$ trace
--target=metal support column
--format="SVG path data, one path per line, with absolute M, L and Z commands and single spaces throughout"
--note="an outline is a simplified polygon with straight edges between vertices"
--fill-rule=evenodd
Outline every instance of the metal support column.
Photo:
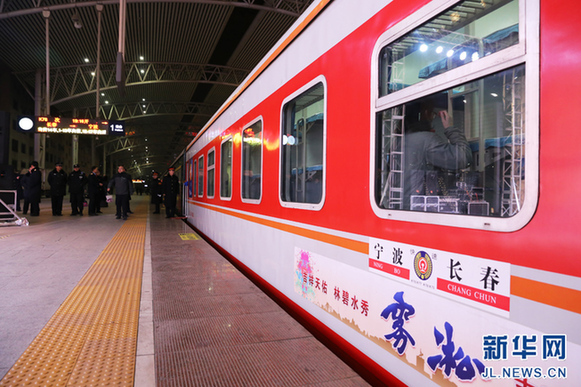
M 42 14 L 45 20 L 45 32 L 46 54 L 45 95 L 45 102 L 44 115 L 50 115 L 50 75 L 49 34 L 49 26 L 50 10 L 43 10 Z M 34 157 L 36 161 L 38 161 L 40 169 L 45 169 L 45 156 L 46 134 L 37 134 L 34 135 Z M 40 84 L 37 77 L 37 88 L 40 88 Z
M 98 16 L 97 44 L 96 76 L 96 116 L 95 114 L 96 119 L 100 119 L 100 56 L 101 34 L 101 25 L 103 5 L 97 3 L 96 8 Z M 96 141 L 95 137 L 91 137 L 91 161 L 92 165 L 97 165 L 96 146 Z M 105 173 L 105 170 L 102 171 Z

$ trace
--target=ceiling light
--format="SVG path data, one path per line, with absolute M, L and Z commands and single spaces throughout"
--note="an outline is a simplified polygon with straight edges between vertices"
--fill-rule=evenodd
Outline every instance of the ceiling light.
M 87 63 L 89 63 L 89 59 L 88 58 L 84 58 L 84 62 Z
M 75 11 L 71 18 L 74 24 L 74 27 L 78 29 L 82 28 L 83 26 L 83 24 L 77 11 Z
M 420 45 L 420 51 L 422 52 L 426 52 L 428 50 L 428 46 L 424 43 Z
M 143 62 L 144 58 L 143 56 L 142 56 L 140 56 L 140 60 L 142 60 Z

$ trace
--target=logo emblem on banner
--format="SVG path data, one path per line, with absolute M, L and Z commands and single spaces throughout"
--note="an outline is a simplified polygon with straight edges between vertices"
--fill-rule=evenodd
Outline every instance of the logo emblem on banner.
M 429 279 L 432 274 L 433 268 L 432 261 L 429 255 L 424 251 L 419 251 L 414 258 L 414 270 L 418 278 L 425 281 L 425 280 Z

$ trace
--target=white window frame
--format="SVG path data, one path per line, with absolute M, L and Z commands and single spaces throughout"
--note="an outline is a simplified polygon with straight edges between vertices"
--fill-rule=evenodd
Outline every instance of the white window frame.
M 198 168 L 197 157 L 196 159 L 194 155 L 192 158 L 192 169 L 193 167 L 192 176 L 192 185 L 193 183 L 192 189 L 193 187 L 192 195 L 192 199 L 196 200 L 197 196 L 198 186 L 197 187 L 198 182 L 197 177 L 198 173 L 197 168 Z
M 193 158 L 192 158 L 186 161 L 186 166 L 185 183 L 186 181 L 188 185 L 187 194 L 187 199 L 190 199 L 194 197 L 193 182 L 192 176 L 191 173 L 193 170 Z M 191 191 L 191 196 L 190 194 Z
M 205 176 L 204 176 L 206 165 L 204 164 L 202 168 L 202 174 L 201 179 L 202 177 L 201 192 L 200 189 L 199 181 L 200 177 L 200 160 L 204 161 L 204 156 L 203 154 L 198 157 L 198 164 L 197 179 L 196 183 L 198 188 L 197 197 L 199 198 L 203 198 L 205 189 L 204 191 L 205 185 L 204 187 L 205 181 Z
M 279 168 L 278 195 L 279 203 L 283 207 L 319 211 L 322 209 L 326 199 L 327 161 L 327 131 L 328 109 L 327 105 L 328 101 L 328 89 L 326 79 L 324 75 L 320 75 L 315 78 L 285 98 L 282 102 L 280 110 L 280 120 L 279 139 L 280 143 L 279 152 Z M 304 203 L 283 201 L 281 189 L 283 176 L 282 173 L 282 147 L 283 142 L 282 140 L 284 128 L 284 108 L 286 104 L 299 96 L 318 83 L 322 83 L 324 96 L 323 107 L 324 118 L 323 121 L 323 173 L 321 200 L 319 203 Z
M 240 135 L 240 149 L 241 153 L 240 170 L 240 195 L 241 201 L 245 203 L 260 204 L 262 198 L 263 188 L 263 183 L 264 177 L 263 173 L 264 155 L 264 121 L 262 116 L 258 116 L 258 117 L 251 121 L 247 124 L 243 126 Z M 243 189 L 244 159 L 244 147 L 243 143 L 244 139 L 244 131 L 258 122 L 262 122 L 261 135 L 261 142 L 260 153 L 261 157 L 260 168 L 260 194 L 258 199 L 243 198 Z
M 206 173 L 206 186 L 207 198 L 211 199 L 215 197 L 216 185 L 216 174 L 215 170 L 216 162 L 216 154 L 215 147 L 213 147 L 207 152 Z M 210 157 L 209 157 L 212 152 L 214 156 L 214 159 L 213 164 L 211 167 L 209 164 Z M 210 182 L 210 170 L 214 171 L 213 182 Z M 213 195 L 209 195 L 210 191 L 209 189 L 211 185 L 212 183 L 213 185 Z
M 519 44 L 508 48 L 402 89 L 379 98 L 378 84 L 379 54 L 382 48 L 408 33 L 461 0 L 437 0 L 431 2 L 381 35 L 374 48 L 371 64 L 370 149 L 370 203 L 375 214 L 380 218 L 401 221 L 505 232 L 515 231 L 525 226 L 532 218 L 538 203 L 539 168 L 539 28 L 540 9 L 538 0 L 519 0 Z M 526 81 L 525 108 L 525 157 L 526 161 L 525 176 L 525 199 L 520 211 L 512 217 L 503 218 L 445 214 L 379 208 L 375 201 L 376 113 L 458 85 L 525 63 Z
M 220 200 L 228 201 L 232 200 L 233 192 L 233 188 L 232 184 L 233 178 L 233 157 L 234 159 L 233 150 L 233 145 L 234 143 L 232 134 L 222 140 L 220 144 L 220 169 L 219 190 Z M 231 171 L 229 183 L 230 185 L 230 196 L 222 196 L 222 165 L 224 155 L 223 154 L 223 144 L 230 141 L 230 151 L 232 159 L 231 162 Z

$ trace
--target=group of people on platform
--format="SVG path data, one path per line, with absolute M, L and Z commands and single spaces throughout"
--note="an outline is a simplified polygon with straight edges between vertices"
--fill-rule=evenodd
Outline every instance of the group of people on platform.
M 154 214 L 160 214 L 160 205 L 163 201 L 166 211 L 166 218 L 170 218 L 176 215 L 177 196 L 180 189 L 179 179 L 175 174 L 175 170 L 172 166 L 168 171 L 168 175 L 160 181 L 158 172 L 153 172 L 150 184 L 151 203 L 155 205 Z M 115 201 L 117 209 L 116 214 L 116 219 L 127 219 L 127 214 L 130 213 L 129 208 L 129 203 L 130 197 L 134 192 L 131 176 L 126 173 L 124 166 L 120 165 L 118 168 L 118 172 L 109 182 L 107 190 L 109 193 L 114 187 L 116 197 Z
M 135 192 L 132 177 L 126 171 L 123 165 L 118 165 L 118 172 L 108 181 L 100 172 L 97 166 L 91 167 L 91 172 L 88 176 L 81 170 L 79 164 L 74 164 L 72 173 L 68 174 L 63 170 L 62 163 L 57 162 L 54 169 L 47 174 L 47 180 L 50 186 L 52 216 L 62 216 L 64 198 L 68 184 L 69 189 L 71 208 L 71 216 L 78 215 L 82 216 L 85 203 L 85 186 L 88 198 L 88 216 L 95 216 L 101 212 L 101 203 L 106 200 L 107 193 L 115 192 L 116 218 L 126 220 L 131 211 L 129 205 L 131 197 Z M 38 162 L 33 161 L 27 172 L 16 176 L 15 188 L 23 193 L 17 197 L 16 210 L 20 211 L 20 197 L 25 198 L 22 212 L 26 215 L 30 209 L 30 216 L 39 216 L 42 191 L 42 175 L 40 171 Z M 153 172 L 150 185 L 151 203 L 155 205 L 154 214 L 160 214 L 160 203 L 165 203 L 166 217 L 170 218 L 176 215 L 177 196 L 181 188 L 179 179 L 175 174 L 175 169 L 171 167 L 166 178 L 160 179 L 158 172 Z
M 154 214 L 160 214 L 160 204 L 163 202 L 165 206 L 166 218 L 170 218 L 176 216 L 177 196 L 180 190 L 180 184 L 179 179 L 175 174 L 175 168 L 170 167 L 166 176 L 161 181 L 157 172 L 154 171 L 150 186 L 151 198 L 151 203 L 155 205 L 155 209 Z
M 62 163 L 58 162 L 55 167 L 48 175 L 47 180 L 51 187 L 50 191 L 53 216 L 62 216 L 62 207 L 63 199 L 66 193 L 66 186 L 69 186 L 70 201 L 72 211 L 70 215 L 73 216 L 78 215 L 83 216 L 83 212 L 85 200 L 85 186 L 87 186 L 89 201 L 88 216 L 96 216 L 100 211 L 100 204 L 105 198 L 104 184 L 105 180 L 101 175 L 99 169 L 95 166 L 91 168 L 91 172 L 89 176 L 80 170 L 80 166 L 76 163 L 73 167 L 73 171 L 68 176 L 62 167 Z

